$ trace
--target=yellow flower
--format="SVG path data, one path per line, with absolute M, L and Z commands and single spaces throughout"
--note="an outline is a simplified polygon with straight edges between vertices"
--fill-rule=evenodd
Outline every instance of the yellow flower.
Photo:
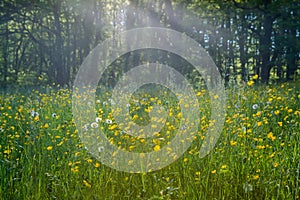
M 7 150 L 4 150 L 4 154 L 10 154 L 11 151 L 9 149 L 5 149 Z
M 278 115 L 280 111 L 278 110 L 277 110 L 273 113 L 276 115 Z
M 91 184 L 89 183 L 85 180 L 83 180 L 84 185 L 87 187 L 91 188 Z
M 259 110 L 256 114 L 256 116 L 259 116 L 257 117 L 261 116 L 261 112 Z
M 113 129 L 117 128 L 117 124 L 116 124 L 109 126 L 109 128 L 107 129 L 111 130 L 115 130 Z
M 73 167 L 75 168 L 71 168 L 71 170 L 73 173 L 77 173 L 79 171 L 79 167 L 77 166 Z
M 230 145 L 233 146 L 234 146 L 238 143 L 235 141 L 230 141 Z
M 44 128 L 49 128 L 49 124 L 47 122 L 44 126 Z
M 248 81 L 247 84 L 248 86 L 252 86 L 254 83 L 254 81 L 250 80 L 252 81 Z
M 276 168 L 276 166 L 277 168 L 279 164 L 276 162 L 272 165 Z
M 155 150 L 153 151 L 159 151 L 160 150 L 160 146 L 159 145 L 155 145 L 153 149 Z
M 132 151 L 135 147 L 136 146 L 130 145 L 129 148 L 130 151 Z
M 200 172 L 198 171 L 196 172 L 195 173 L 195 179 L 196 181 L 200 181 L 201 180 L 200 176 Z
M 278 122 L 278 124 L 281 128 L 283 124 L 282 122 Z
M 267 138 L 272 140 L 273 142 L 276 138 L 273 134 L 271 131 L 269 134 L 268 132 Z
M 273 158 L 275 156 L 275 152 L 273 152 L 270 156 L 269 154 L 269 158 Z
M 34 117 L 34 121 L 39 121 L 39 116 L 38 115 Z
M 47 149 L 49 151 L 51 151 L 53 148 L 53 146 L 48 146 Z
M 100 167 L 100 163 L 96 162 L 98 163 L 94 163 L 96 164 L 94 165 L 96 169 L 97 168 Z
M 253 180 L 257 180 L 259 177 L 259 175 L 254 175 L 253 178 Z
M 263 124 L 260 120 L 258 123 L 257 121 L 257 126 L 261 126 Z
M 182 113 L 180 111 L 177 115 L 178 118 L 181 118 L 182 117 Z
M 75 155 L 76 157 L 80 155 L 80 152 L 75 152 Z
M 214 170 L 210 172 L 213 174 L 216 174 L 216 170 Z
M 265 149 L 265 146 L 263 145 L 259 145 L 258 144 L 257 149 Z
M 227 165 L 223 165 L 222 164 L 221 169 L 226 169 L 227 167 Z
M 62 140 L 61 142 L 57 144 L 57 146 L 61 146 L 64 142 Z
M 258 79 L 258 74 L 257 74 L 253 76 L 253 80 L 254 80 Z

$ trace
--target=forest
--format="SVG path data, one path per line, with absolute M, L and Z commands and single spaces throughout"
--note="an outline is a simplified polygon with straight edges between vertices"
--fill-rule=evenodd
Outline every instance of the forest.
M 0 0 L 0 199 L 67 199 L 152 200 L 197 199 L 268 200 L 273 199 L 300 200 L 300 5 L 300 0 L 46 0 Z
M 209 0 L 205 1 L 191 0 L 155 0 L 151 1 L 145 0 L 90 0 L 86 1 L 64 0 L 47 1 L 41 0 L 30 1 L 22 0 L 2 0 L 0 6 L 0 55 L 0 82 L 2 89 L 8 86 L 41 85 L 52 84 L 71 85 L 80 66 L 91 50 L 107 38 L 117 37 L 117 33 L 135 28 L 152 26 L 169 28 L 186 34 L 202 45 L 215 62 L 226 84 L 233 84 L 243 81 L 248 81 L 250 76 L 257 74 L 259 78 L 256 82 L 266 83 L 279 82 L 294 80 L 299 78 L 300 39 L 300 2 L 296 0 L 249 0 L 245 1 L 235 0 Z M 106 81 L 108 85 L 115 81 L 118 75 L 128 70 L 128 66 L 140 63 L 142 59 L 141 53 L 131 52 L 122 57 L 124 61 L 108 73 Z M 166 58 L 166 52 L 157 52 L 155 59 L 159 60 Z M 188 67 L 176 66 L 182 69 L 184 74 L 191 74 L 192 69 Z M 165 63 L 176 65 L 179 58 L 173 57 Z

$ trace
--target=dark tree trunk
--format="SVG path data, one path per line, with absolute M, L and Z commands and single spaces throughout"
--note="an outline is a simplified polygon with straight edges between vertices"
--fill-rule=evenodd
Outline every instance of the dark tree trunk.
M 271 39 L 272 31 L 272 25 L 273 21 L 271 16 L 267 14 L 264 17 L 263 21 L 263 25 L 264 31 L 263 35 L 261 35 L 260 40 L 260 45 L 261 63 L 260 68 L 261 66 L 261 79 L 263 83 L 268 83 L 269 81 L 270 75 L 270 71 L 272 67 L 270 60 L 271 52 L 271 47 L 272 43 Z
M 7 80 L 8 74 L 9 62 L 7 58 L 8 58 L 8 52 L 9 40 L 9 36 L 8 23 L 6 23 L 5 30 L 5 36 L 4 34 L 5 38 L 3 48 L 3 59 L 4 63 L 3 64 L 3 78 L 2 87 L 5 89 L 7 86 Z
M 240 18 L 242 19 L 241 26 L 241 31 L 239 35 L 238 41 L 240 57 L 241 67 L 241 75 L 242 81 L 246 81 L 248 80 L 248 76 L 246 70 L 246 63 L 245 46 L 245 29 L 244 25 L 245 15 L 246 14 L 242 13 Z
M 53 13 L 54 11 L 54 20 L 56 31 L 55 29 L 55 33 L 56 41 L 55 39 L 56 48 L 56 52 L 54 52 L 54 54 L 53 63 L 56 70 L 56 79 L 57 83 L 63 86 L 64 85 L 68 82 L 65 72 L 65 70 L 63 60 L 63 41 L 61 33 L 61 29 L 60 16 L 61 3 L 60 1 L 56 1 L 55 3 Z
M 288 47 L 287 52 L 287 59 L 286 57 L 287 63 L 286 76 L 286 80 L 288 81 L 293 79 L 293 75 L 294 75 L 297 69 L 297 50 L 295 46 L 296 45 L 292 45 Z M 289 37 L 294 38 L 297 34 L 296 28 L 294 27 L 292 27 L 289 32 Z

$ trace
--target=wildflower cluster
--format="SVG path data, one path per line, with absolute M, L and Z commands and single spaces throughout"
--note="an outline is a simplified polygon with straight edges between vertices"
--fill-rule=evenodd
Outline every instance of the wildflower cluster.
M 208 130 L 214 123 L 210 118 L 210 98 L 205 87 L 195 91 L 200 106 L 198 116 L 193 116 L 200 119 L 197 133 L 191 135 L 193 143 L 182 157 L 174 156 L 177 161 L 161 170 L 145 174 L 136 174 L 122 173 L 107 167 L 89 154 L 78 134 L 72 114 L 71 89 L 49 87 L 24 93 L 5 93 L 0 96 L 0 166 L 1 180 L 0 199 L 21 199 L 25 197 L 32 199 L 66 198 L 81 199 L 127 198 L 132 199 L 200 199 L 220 197 L 218 192 L 222 192 L 222 198 L 230 199 L 238 194 L 239 198 L 248 199 L 270 197 L 268 198 L 299 199 L 299 164 L 300 96 L 299 85 L 286 83 L 275 86 L 238 86 L 227 90 L 228 101 L 226 118 L 221 136 L 212 152 L 203 159 L 199 159 L 200 148 Z M 119 124 L 113 115 L 112 105 L 119 103 L 112 100 L 110 91 L 98 93 L 95 100 L 95 116 L 81 127 L 89 134 L 98 134 L 101 129 L 111 144 L 125 151 L 136 153 L 159 152 L 171 142 L 177 134 L 189 129 L 189 125 L 181 124 L 185 117 L 181 107 L 193 107 L 193 103 L 182 105 L 183 94 L 173 94 L 168 89 L 151 90 L 136 92 L 124 108 L 132 122 L 143 127 L 154 121 L 152 129 L 156 131 L 149 137 L 145 135 L 146 129 L 134 134 L 131 128 L 132 124 Z M 162 107 L 161 112 L 167 112 L 166 118 L 151 118 L 151 113 L 156 105 Z M 95 149 L 101 157 L 107 146 L 95 144 Z M 168 149 L 171 155 L 173 149 Z M 132 159 L 128 164 L 134 164 Z M 214 99 L 220 98 L 214 95 Z

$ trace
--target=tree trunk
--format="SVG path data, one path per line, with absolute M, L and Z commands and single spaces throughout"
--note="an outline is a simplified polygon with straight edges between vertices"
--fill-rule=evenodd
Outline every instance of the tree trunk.
M 67 80 L 66 79 L 64 65 L 62 57 L 63 57 L 63 41 L 61 33 L 60 15 L 61 3 L 60 1 L 56 1 L 55 3 L 53 13 L 54 11 L 54 21 L 56 30 L 55 33 L 56 41 L 55 39 L 56 48 L 56 52 L 54 52 L 54 56 L 53 60 L 54 66 L 56 70 L 56 79 L 57 83 L 63 86 L 64 85 L 69 81 Z
M 3 78 L 2 87 L 5 89 L 7 86 L 7 78 L 8 74 L 9 62 L 7 58 L 8 58 L 8 55 L 9 37 L 8 23 L 7 21 L 5 28 L 5 39 L 3 47 L 3 62 L 4 60 L 3 69 Z
M 272 67 L 272 65 L 270 61 L 271 49 L 272 43 L 271 39 L 272 31 L 272 25 L 273 21 L 271 16 L 267 14 L 264 16 L 263 23 L 264 33 L 261 35 L 260 40 L 260 45 L 261 63 L 260 68 L 261 66 L 261 77 L 262 83 L 268 83 L 269 81 L 270 75 L 270 71 Z
M 241 31 L 238 38 L 239 52 L 240 56 L 241 68 L 241 77 L 242 81 L 247 81 L 248 79 L 248 75 L 246 71 L 246 63 L 245 46 L 245 27 L 244 25 L 245 15 L 242 11 L 241 17 L 240 18 L 242 19 L 241 23 Z

